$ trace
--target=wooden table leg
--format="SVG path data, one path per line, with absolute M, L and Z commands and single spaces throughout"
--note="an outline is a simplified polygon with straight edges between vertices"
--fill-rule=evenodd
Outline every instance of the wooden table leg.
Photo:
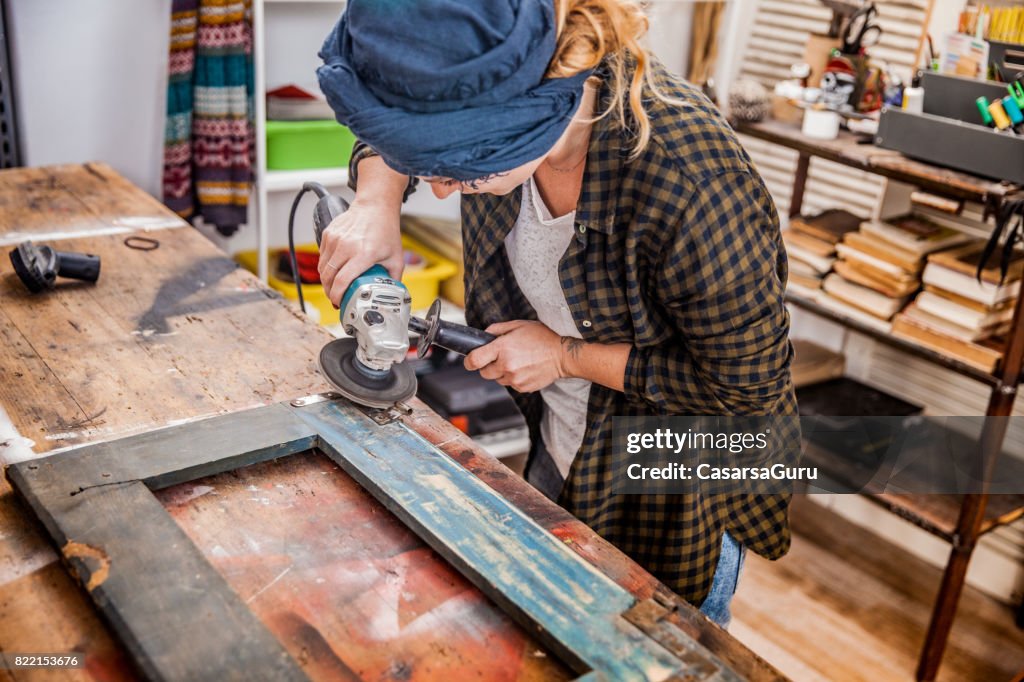
M 789 208 L 789 217 L 792 218 L 801 214 L 803 199 L 809 168 L 810 156 L 804 153 L 800 153 L 795 171 L 794 181 Z

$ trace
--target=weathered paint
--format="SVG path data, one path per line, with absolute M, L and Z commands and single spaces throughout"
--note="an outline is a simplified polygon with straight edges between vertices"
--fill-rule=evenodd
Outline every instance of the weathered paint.
M 376 682 L 449 682 L 453 680 L 487 680 L 491 682 L 562 682 L 576 677 L 558 658 L 506 614 L 323 453 L 310 452 L 236 470 L 154 493 L 183 530 L 313 680 L 372 680 Z M 197 482 L 216 491 L 191 500 Z M 359 671 L 347 676 L 340 670 Z
M 740 679 L 720 665 L 707 665 L 715 659 L 708 651 L 705 660 L 691 664 L 683 663 L 621 616 L 635 604 L 636 599 L 456 462 L 399 422 L 380 427 L 353 408 L 338 402 L 324 402 L 295 410 L 320 436 L 320 445 L 328 455 L 480 588 L 528 627 L 540 632 L 542 639 L 581 673 L 595 672 L 614 680 L 663 680 L 692 674 L 692 679 Z
M 144 670 L 171 678 L 182 677 L 183 634 L 193 641 L 183 649 L 207 648 L 218 672 L 246 660 L 262 659 L 280 675 L 301 677 L 277 643 L 252 619 L 252 615 L 159 506 L 145 487 L 156 488 L 298 452 L 318 444 L 332 459 L 484 593 L 587 679 L 642 680 L 737 680 L 741 678 L 687 634 L 660 617 L 640 627 L 624 614 L 637 604 L 636 597 L 583 558 L 465 468 L 401 422 L 381 427 L 345 401 L 336 401 L 295 408 L 282 404 L 93 446 L 10 467 L 7 474 L 61 547 L 100 547 L 109 561 L 96 566 L 95 555 L 68 557 L 85 585 L 102 573 L 90 592 Z M 150 621 L 156 614 L 192 624 L 173 637 L 153 639 Z M 291 570 L 285 565 L 251 596 L 252 601 Z M 168 579 L 167 571 L 183 566 L 192 580 Z M 193 616 L 211 608 L 210 595 L 221 612 L 195 620 Z M 125 513 L 134 518 L 144 510 L 146 518 L 139 524 L 123 524 Z M 242 642 L 257 646 L 259 653 L 243 651 Z M 195 625 L 199 621 L 217 628 L 209 633 Z M 393 623 L 381 622 L 382 632 L 394 630 Z M 206 595 L 200 604 L 189 602 L 198 594 Z M 658 642 L 670 643 L 675 655 Z

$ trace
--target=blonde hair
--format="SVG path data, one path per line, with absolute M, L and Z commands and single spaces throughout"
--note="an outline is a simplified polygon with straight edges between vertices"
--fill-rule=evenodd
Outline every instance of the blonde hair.
M 623 128 L 631 131 L 635 138 L 630 158 L 638 156 L 650 141 L 651 125 L 643 103 L 644 86 L 658 99 L 670 102 L 674 101 L 664 95 L 653 81 L 648 53 L 639 41 L 648 30 L 648 21 L 641 3 L 635 0 L 554 0 L 557 25 L 557 40 L 555 53 L 548 67 L 546 78 L 569 77 L 596 67 L 606 60 L 611 74 L 610 92 L 611 96 L 608 106 L 597 118 L 602 118 L 614 112 Z M 625 107 L 627 103 L 635 125 L 629 126 Z M 627 82 L 627 67 L 631 61 L 635 67 Z

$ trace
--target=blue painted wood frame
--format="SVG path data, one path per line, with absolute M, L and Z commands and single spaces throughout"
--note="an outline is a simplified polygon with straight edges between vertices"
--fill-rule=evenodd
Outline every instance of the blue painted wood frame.
M 8 479 L 42 522 L 83 585 L 142 670 L 152 679 L 302 679 L 303 673 L 150 494 L 149 490 L 318 447 L 520 624 L 535 634 L 585 680 L 739 680 L 738 676 L 697 642 L 666 622 L 657 622 L 658 605 L 637 600 L 466 469 L 400 422 L 380 426 L 347 402 L 335 399 L 302 406 L 276 405 L 90 446 L 8 467 Z M 185 564 L 189 571 L 168 570 Z

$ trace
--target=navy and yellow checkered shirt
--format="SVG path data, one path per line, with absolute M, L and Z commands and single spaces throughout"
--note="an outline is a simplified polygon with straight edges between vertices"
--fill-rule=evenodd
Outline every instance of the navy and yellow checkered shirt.
M 710 590 L 724 530 L 757 554 L 774 560 L 789 550 L 788 496 L 748 495 L 709 498 L 701 495 L 612 495 L 612 417 L 631 415 L 796 415 L 797 409 L 790 374 L 789 316 L 782 300 L 788 271 L 775 206 L 760 176 L 721 114 L 698 90 L 655 64 L 656 81 L 675 104 L 649 97 L 646 103 L 652 126 L 652 140 L 636 160 L 628 160 L 632 138 L 609 114 L 594 125 L 576 217 L 576 235 L 558 264 L 562 290 L 584 341 L 596 343 L 631 343 L 623 393 L 594 384 L 590 393 L 585 437 L 560 496 L 559 503 L 689 601 L 699 605 Z M 480 329 L 496 322 L 537 317 L 516 283 L 503 243 L 520 211 L 521 189 L 506 196 L 463 195 L 462 205 L 467 321 Z M 542 406 L 539 394 L 512 394 L 537 440 Z M 359 144 L 351 166 L 373 152 Z M 607 102 L 608 90 L 603 86 L 598 101 Z

